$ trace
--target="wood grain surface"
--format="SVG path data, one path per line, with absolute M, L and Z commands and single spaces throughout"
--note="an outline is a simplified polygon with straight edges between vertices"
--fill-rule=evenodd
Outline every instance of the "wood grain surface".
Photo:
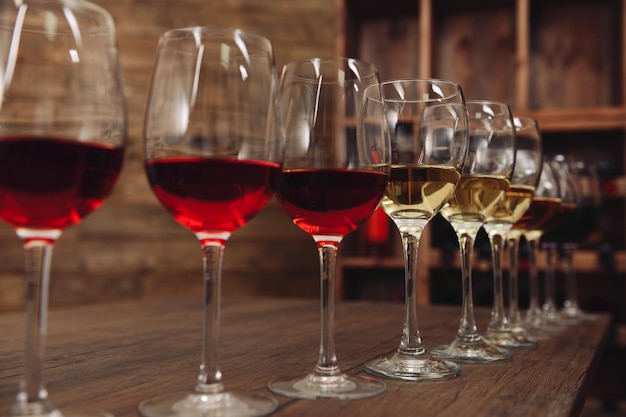
M 135 417 L 137 405 L 143 400 L 156 395 L 190 389 L 196 381 L 200 355 L 201 302 L 199 298 L 179 298 L 57 309 L 50 315 L 45 377 L 52 402 L 62 409 L 75 408 L 106 409 L 118 417 Z M 487 365 L 462 365 L 462 375 L 454 379 L 435 382 L 411 382 L 386 379 L 387 391 L 377 397 L 353 401 L 319 400 L 297 400 L 276 396 L 280 406 L 274 415 L 308 417 L 323 415 L 380 416 L 483 416 L 540 417 L 577 416 L 584 402 L 586 390 L 605 342 L 609 321 L 608 316 L 601 315 L 583 324 L 569 327 L 539 345 L 536 350 L 515 351 L 513 361 Z M 228 298 L 223 302 L 220 361 L 225 383 L 228 389 L 273 395 L 266 388 L 266 383 L 274 377 L 305 374 L 313 369 L 319 345 L 319 306 L 317 301 L 287 298 Z M 347 373 L 363 373 L 362 364 L 368 359 L 395 349 L 399 344 L 404 307 L 395 303 L 340 302 L 336 309 L 336 347 L 340 365 Z M 22 370 L 22 315 L 10 313 L 0 317 L 0 414 L 6 414 L 12 403 Z M 421 331 L 426 347 L 451 341 L 458 326 L 461 309 L 457 306 L 428 307 L 418 309 Z M 477 313 L 479 326 L 484 329 L 490 313 L 481 308 Z

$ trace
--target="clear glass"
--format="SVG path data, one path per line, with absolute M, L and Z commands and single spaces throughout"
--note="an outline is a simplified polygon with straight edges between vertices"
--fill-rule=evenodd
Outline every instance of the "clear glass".
M 506 246 L 508 250 L 509 262 L 509 305 L 508 320 L 511 331 L 521 338 L 535 340 L 529 333 L 521 313 L 519 302 L 519 247 L 520 241 L 523 236 L 522 230 L 512 228 L 507 232 L 506 239 Z
M 546 262 L 544 288 L 544 300 L 542 306 L 544 322 L 552 326 L 558 326 L 566 324 L 561 320 L 558 310 L 556 300 L 556 275 L 558 271 L 562 243 L 574 241 L 573 235 L 581 229 L 587 229 L 587 225 L 579 225 L 573 221 L 576 213 L 578 202 L 578 194 L 574 180 L 569 168 L 569 164 L 564 155 L 556 155 L 548 161 L 552 169 L 555 179 L 558 183 L 561 203 L 555 216 L 545 226 L 541 241 L 541 246 L 546 256 Z
M 234 231 L 243 226 L 262 210 L 273 194 L 281 168 L 284 144 L 279 97 L 279 87 L 272 46 L 266 38 L 236 29 L 219 29 L 211 27 L 190 27 L 169 31 L 161 36 L 155 58 L 145 117 L 144 159 L 147 178 L 156 197 L 177 222 L 191 231 L 199 241 L 202 253 L 204 282 L 202 344 L 200 371 L 194 388 L 188 392 L 167 392 L 163 396 L 146 400 L 139 405 L 139 413 L 146 417 L 261 416 L 275 411 L 278 402 L 272 397 L 226 390 L 218 363 L 218 348 L 220 324 L 220 308 L 221 268 L 226 242 Z
M 488 341 L 478 331 L 474 316 L 472 284 L 472 260 L 474 241 L 479 230 L 504 199 L 509 188 L 515 164 L 516 138 L 512 115 L 507 104 L 493 101 L 466 101 L 469 118 L 469 146 L 461 177 L 453 196 L 441 210 L 441 214 L 452 226 L 458 238 L 461 256 L 462 294 L 462 315 L 456 336 L 451 343 L 437 347 L 432 351 L 442 357 L 462 362 L 478 363 L 507 361 L 512 358 L 511 352 Z M 504 314 L 501 306 L 499 314 Z
M 417 258 L 419 242 L 423 231 L 429 222 L 452 196 L 460 177 L 461 166 L 467 150 L 468 124 L 466 108 L 460 86 L 447 81 L 432 79 L 394 80 L 382 84 L 386 112 L 392 144 L 392 166 L 390 184 L 380 205 L 399 230 L 403 245 L 405 269 L 405 308 L 404 327 L 399 347 L 395 351 L 368 361 L 365 365 L 366 371 L 375 375 L 408 380 L 433 380 L 451 378 L 461 373 L 459 365 L 436 356 L 425 349 L 417 323 Z
M 16 400 L 10 412 L 11 416 L 62 416 L 49 399 L 43 376 L 46 341 L 49 288 L 53 246 L 66 228 L 75 224 L 100 207 L 111 192 L 122 168 L 126 141 L 126 119 L 123 86 L 116 45 L 114 24 L 110 15 L 99 7 L 83 1 L 26 1 L 6 2 L 0 9 L 0 66 L 3 70 L 2 99 L 0 116 L 0 218 L 12 226 L 21 240 L 25 251 L 26 304 L 25 369 Z M 104 411 L 75 411 L 70 414 L 79 416 L 110 415 Z
M 573 182 L 577 197 L 573 221 L 577 227 L 568 229 L 571 233 L 562 237 L 561 248 L 566 284 L 565 300 L 559 315 L 568 322 L 577 322 L 593 316 L 581 309 L 578 303 L 577 286 L 574 259 L 576 251 L 581 243 L 592 234 L 597 224 L 602 201 L 599 178 L 595 164 L 589 161 L 577 160 L 568 160 L 567 167 L 568 178 Z
M 490 322 L 487 328 L 485 335 L 488 340 L 496 345 L 511 348 L 531 348 L 537 346 L 537 342 L 528 336 L 517 323 L 515 332 L 505 311 L 503 274 L 502 261 L 507 235 L 511 230 L 514 223 L 518 221 L 529 208 L 533 198 L 542 167 L 542 147 L 541 136 L 536 121 L 527 117 L 514 117 L 514 121 L 516 140 L 516 158 L 515 167 L 512 178 L 504 199 L 500 201 L 495 210 L 487 218 L 483 226 L 489 237 L 492 249 L 493 267 L 493 289 L 494 299 Z M 512 274 L 514 279 L 509 279 L 509 306 L 517 302 L 517 274 Z M 514 310 L 512 316 L 514 321 L 517 316 Z
M 529 304 L 526 316 L 524 319 L 526 328 L 532 337 L 536 339 L 543 339 L 549 336 L 545 328 L 545 321 L 539 294 L 539 280 L 537 263 L 540 241 L 546 226 L 557 214 L 561 206 L 561 201 L 559 185 L 549 161 L 544 158 L 542 165 L 542 170 L 532 203 L 527 211 L 513 227 L 515 233 L 520 232 L 526 239 L 529 251 Z
M 276 195 L 277 200 L 296 225 L 311 235 L 317 245 L 320 261 L 320 299 L 321 333 L 318 360 L 312 372 L 305 375 L 280 377 L 269 382 L 268 386 L 271 391 L 289 397 L 315 399 L 353 399 L 373 396 L 382 393 L 387 386 L 375 378 L 345 374 L 339 367 L 334 343 L 334 307 L 335 273 L 337 251 L 344 236 L 353 231 L 370 217 L 379 204 L 389 178 L 390 144 L 383 113 L 377 68 L 368 63 L 348 58 L 314 58 L 309 60 L 289 63 L 284 67 L 281 82 L 286 138 L 285 160 Z

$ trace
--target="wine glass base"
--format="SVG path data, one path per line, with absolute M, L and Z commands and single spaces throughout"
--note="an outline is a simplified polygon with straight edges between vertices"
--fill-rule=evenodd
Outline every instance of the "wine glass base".
M 549 318 L 545 316 L 529 315 L 524 322 L 524 326 L 532 337 L 538 340 L 553 338 L 552 337 L 556 334 L 564 330 L 567 326 L 566 322 L 553 318 Z
M 273 398 L 260 395 L 246 394 L 229 392 L 204 394 L 196 393 L 182 393 L 166 395 L 146 400 L 139 405 L 138 412 L 142 417 L 251 417 L 262 416 L 272 413 L 277 407 L 277 401 Z
M 559 315 L 563 321 L 567 324 L 575 324 L 590 320 L 597 316 L 590 314 L 575 306 L 569 307 L 564 307 L 559 311 Z
M 277 379 L 272 381 L 268 384 L 268 388 L 273 392 L 287 397 L 303 399 L 336 399 L 345 400 L 365 398 L 377 395 L 386 390 L 386 385 L 382 382 L 370 377 L 364 376 L 350 376 L 343 374 L 335 376 L 319 376 L 314 374 L 310 374 L 304 377 L 284 379 Z
M 396 351 L 386 356 L 382 356 L 368 361 L 365 365 L 366 372 L 379 376 L 390 378 L 415 381 L 424 380 L 434 380 L 449 379 L 458 376 L 461 372 L 460 366 L 452 362 L 448 361 L 426 352 L 415 355 L 406 354 Z
M 8 417 L 115 417 L 110 413 L 105 411 L 93 410 L 75 410 L 69 409 L 62 412 L 58 410 L 53 410 L 48 412 L 42 413 L 26 413 L 24 414 L 11 412 Z
M 112 414 L 106 411 L 98 410 L 92 410 L 74 409 L 70 408 L 60 411 L 50 404 L 48 400 L 27 403 L 18 399 L 9 412 L 9 417 L 114 417 Z
M 464 341 L 458 338 L 448 345 L 442 345 L 432 349 L 432 353 L 443 358 L 460 362 L 471 363 L 491 363 L 508 361 L 512 359 L 512 353 L 505 349 L 497 346 L 487 341 L 482 336 L 477 339 L 470 341 Z
M 523 333 L 516 333 L 510 330 L 494 330 L 492 331 L 488 330 L 485 334 L 485 340 L 490 343 L 504 348 L 527 349 L 532 349 L 537 347 L 538 345 L 537 341 Z

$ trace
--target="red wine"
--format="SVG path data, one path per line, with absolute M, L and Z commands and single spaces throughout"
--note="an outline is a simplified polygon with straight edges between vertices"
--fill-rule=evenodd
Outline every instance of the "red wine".
M 147 177 L 154 193 L 161 203 L 179 223 L 195 233 L 211 233 L 232 232 L 245 224 L 264 207 L 271 197 L 280 171 L 280 165 L 272 162 L 253 160 L 242 160 L 225 158 L 192 157 L 153 159 L 146 162 Z
M 561 201 L 557 198 L 541 197 L 534 197 L 532 202 L 529 208 L 513 226 L 513 229 L 528 231 L 535 230 L 544 230 L 547 224 L 557 213 L 561 205 Z
M 277 199 L 296 225 L 305 231 L 313 235 L 323 235 L 344 236 L 354 230 L 371 215 L 378 205 L 383 195 L 389 176 L 384 173 L 376 171 L 329 169 L 320 170 L 306 169 L 285 170 L 281 175 L 277 190 Z
M 81 221 L 84 217 L 99 207 L 114 187 L 123 163 L 124 149 L 107 144 L 64 139 L 32 137 L 0 137 L 0 218 L 17 228 L 62 230 Z
M 557 212 L 552 218 L 545 228 L 545 232 L 542 237 L 543 242 L 569 243 L 574 241 L 572 238 L 576 232 L 577 226 L 574 221 L 576 210 L 576 203 L 562 203 Z

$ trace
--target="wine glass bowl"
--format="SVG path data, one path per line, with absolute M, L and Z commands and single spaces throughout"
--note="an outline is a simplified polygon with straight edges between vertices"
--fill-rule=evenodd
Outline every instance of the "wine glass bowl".
M 0 11 L 0 66 L 3 70 L 0 113 L 0 218 L 12 226 L 23 243 L 26 259 L 26 301 L 25 373 L 10 416 L 59 416 L 63 414 L 49 400 L 43 377 L 50 270 L 53 246 L 67 228 L 78 223 L 103 204 L 117 182 L 123 164 L 126 142 L 126 119 L 122 77 L 118 59 L 114 23 L 108 12 L 98 6 L 82 1 L 25 1 L 4 4 Z M 92 411 L 79 415 L 95 415 Z
M 485 339 L 478 331 L 474 316 L 471 273 L 473 245 L 479 230 L 504 199 L 509 188 L 515 161 L 515 135 L 513 121 L 509 107 L 505 103 L 490 101 L 466 101 L 469 117 L 469 145 L 461 177 L 453 195 L 440 213 L 450 224 L 457 235 L 461 256 L 462 296 L 462 313 L 458 332 L 451 343 L 437 347 L 432 351 L 441 357 L 457 361 L 474 363 L 495 362 L 510 360 L 512 356 L 509 351 L 499 347 Z
M 138 412 L 145 417 L 207 417 L 211 416 L 248 417 L 268 414 L 276 408 L 277 401 L 270 397 L 226 390 L 217 359 L 220 317 L 221 266 L 227 241 L 232 233 L 252 219 L 272 197 L 281 167 L 284 144 L 279 97 L 279 87 L 272 45 L 266 38 L 237 29 L 224 29 L 206 26 L 175 29 L 167 32 L 159 39 L 146 108 L 144 138 L 144 159 L 146 174 L 154 195 L 175 220 L 194 234 L 200 243 L 204 268 L 203 340 L 200 370 L 195 387 L 189 392 L 172 392 L 141 402 Z
M 390 150 L 377 69 L 369 63 L 349 58 L 314 58 L 290 63 L 284 67 L 281 79 L 281 101 L 284 113 L 286 143 L 284 163 L 276 191 L 276 198 L 295 225 L 310 235 L 316 243 L 320 259 L 320 290 L 321 334 L 319 355 L 314 370 L 306 375 L 281 377 L 268 382 L 270 391 L 289 397 L 315 399 L 352 399 L 368 397 L 379 394 L 387 388 L 385 384 L 371 377 L 347 375 L 340 369 L 335 351 L 334 334 L 334 306 L 335 266 L 338 247 L 344 236 L 366 221 L 377 208 L 389 179 Z
M 417 252 L 420 238 L 425 227 L 452 195 L 459 179 L 462 165 L 467 149 L 468 119 L 461 88 L 457 84 L 443 80 L 431 79 L 414 79 L 410 80 L 393 80 L 382 83 L 382 89 L 391 140 L 392 152 L 391 177 L 381 205 L 383 209 L 399 230 L 403 244 L 405 271 L 405 314 L 404 327 L 399 346 L 395 351 L 369 360 L 365 365 L 366 371 L 374 375 L 407 380 L 434 380 L 456 377 L 461 371 L 457 364 L 440 358 L 425 349 L 418 329 L 416 308 Z

